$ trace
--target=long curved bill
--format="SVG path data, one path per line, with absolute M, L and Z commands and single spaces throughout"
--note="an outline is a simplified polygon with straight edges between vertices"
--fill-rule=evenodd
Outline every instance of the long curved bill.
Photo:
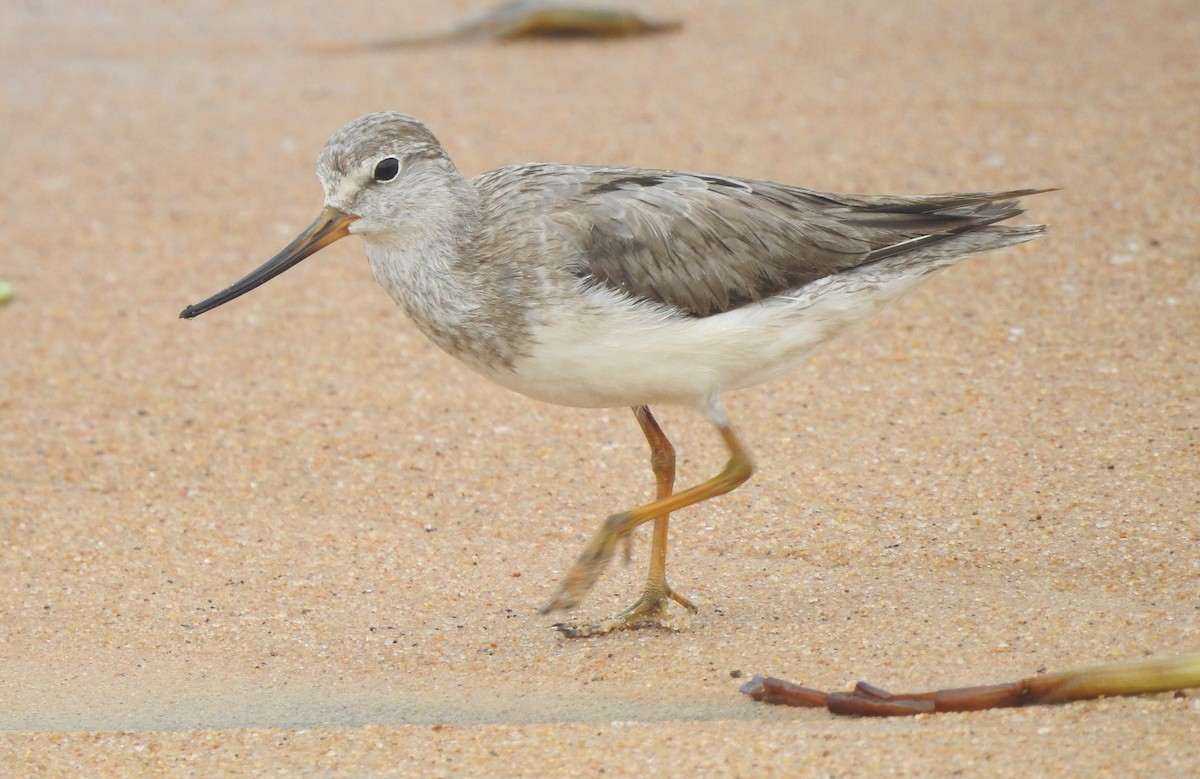
M 333 207 L 326 207 L 308 228 L 276 255 L 261 266 L 227 288 L 196 304 L 190 305 L 181 311 L 180 318 L 190 319 L 243 295 L 282 273 L 323 248 L 348 235 L 350 224 L 358 218 Z

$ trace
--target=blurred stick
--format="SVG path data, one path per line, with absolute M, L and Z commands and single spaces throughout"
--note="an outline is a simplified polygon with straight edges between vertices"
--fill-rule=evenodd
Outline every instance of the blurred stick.
M 435 44 L 484 40 L 512 40 L 537 37 L 564 38 L 573 37 L 613 38 L 655 34 L 677 30 L 683 25 L 679 20 L 656 21 L 646 19 L 632 12 L 606 8 L 580 7 L 550 0 L 517 0 L 467 20 L 455 27 L 443 31 L 399 37 L 369 43 L 324 47 L 330 53 L 413 47 Z
M 892 716 L 939 712 L 974 711 L 996 708 L 1056 703 L 1109 696 L 1144 694 L 1200 687 L 1200 653 L 1176 658 L 1105 665 L 1031 677 L 1010 683 L 947 689 L 928 692 L 893 694 L 865 682 L 859 682 L 850 693 L 827 693 L 774 678 L 764 678 L 758 675 L 742 686 L 741 691 L 764 703 L 828 709 L 835 714 L 858 716 Z

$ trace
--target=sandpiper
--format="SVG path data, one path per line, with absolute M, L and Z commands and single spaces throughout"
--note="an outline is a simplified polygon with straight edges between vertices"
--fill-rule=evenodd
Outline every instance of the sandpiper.
M 654 522 L 649 573 L 643 594 L 629 609 L 602 621 L 556 625 L 567 635 L 581 636 L 666 622 L 668 599 L 694 612 L 693 603 L 668 585 L 665 572 L 669 513 L 733 490 L 752 475 L 752 460 L 729 420 L 720 396 L 782 375 L 816 349 L 959 259 L 1038 238 L 1045 225 L 999 225 L 1022 212 L 1016 199 L 1045 189 L 904 196 L 867 196 L 824 193 L 766 181 L 662 170 L 535 163 L 505 167 L 468 179 L 459 173 L 439 141 L 423 123 L 402 113 L 382 112 L 361 117 L 335 132 L 318 156 L 317 168 L 326 206 L 315 222 L 273 258 L 221 292 L 180 312 L 192 318 L 252 290 L 333 242 L 353 233 L 363 236 L 372 273 L 419 329 L 444 350 L 495 382 L 533 398 L 573 407 L 631 407 L 648 441 L 657 499 L 607 517 L 542 611 L 573 608 L 601 574 L 619 541 L 642 523 Z M 648 407 L 663 403 L 697 406 L 716 428 L 729 452 L 728 464 L 712 478 L 675 494 L 675 452 Z

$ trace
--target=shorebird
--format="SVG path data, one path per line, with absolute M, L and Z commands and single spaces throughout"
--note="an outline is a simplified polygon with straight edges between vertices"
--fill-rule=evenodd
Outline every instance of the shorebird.
M 340 128 L 323 147 L 316 164 L 326 203 L 319 217 L 280 253 L 229 287 L 180 313 L 192 318 L 245 294 L 346 235 L 362 235 L 373 275 L 422 332 L 441 348 L 500 385 L 541 401 L 576 407 L 631 407 L 647 441 L 658 494 L 652 502 L 608 516 L 541 611 L 573 608 L 598 579 L 620 540 L 643 523 L 653 522 L 650 566 L 643 594 L 630 608 L 606 620 L 555 625 L 566 635 L 583 636 L 645 625 L 666 625 L 669 600 L 695 612 L 693 602 L 670 587 L 666 577 L 668 517 L 680 509 L 731 491 L 751 477 L 754 465 L 722 405 L 722 394 L 780 377 L 815 350 L 959 259 L 1038 238 L 1045 225 L 999 225 L 1022 212 L 1016 199 L 1048 190 L 1038 189 L 906 196 L 835 195 L 767 181 L 663 170 L 536 163 L 504 167 L 469 179 L 460 174 L 436 137 L 422 122 L 401 113 L 383 112 L 364 116 Z M 718 475 L 675 493 L 675 451 L 649 409 L 663 403 L 696 406 L 719 432 L 730 457 Z

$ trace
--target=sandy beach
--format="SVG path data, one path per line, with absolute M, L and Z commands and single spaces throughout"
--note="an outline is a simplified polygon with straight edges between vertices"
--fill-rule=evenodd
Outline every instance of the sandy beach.
M 684 21 L 681 31 L 647 38 L 470 43 L 332 54 L 328 47 L 446 27 L 489 6 L 482 2 L 62 3 L 13 3 L 0 14 L 0 144 L 5 154 L 0 276 L 14 294 L 0 309 L 0 774 L 8 776 L 1195 776 L 1200 770 L 1200 690 L 1022 709 L 869 721 L 757 704 L 738 689 L 755 672 L 840 691 L 861 678 L 900 691 L 1000 682 L 1071 667 L 1200 652 L 1200 10 L 1194 2 L 759 2 L 644 0 L 639 13 Z M 378 287 L 353 236 L 234 303 L 190 322 L 177 313 L 255 268 L 310 223 L 323 204 L 312 166 L 325 139 L 349 119 L 386 108 L 421 117 L 467 176 L 524 160 L 633 165 L 764 178 L 833 192 L 908 193 L 1060 187 L 1027 200 L 1025 222 L 1050 224 L 1047 238 L 956 265 L 782 379 L 725 398 L 760 470 L 742 489 L 672 518 L 671 582 L 700 606 L 681 631 L 642 630 L 572 641 L 537 611 L 605 516 L 653 497 L 644 440 L 628 409 L 582 410 L 540 404 L 488 383 L 428 342 Z M 693 408 L 655 409 L 678 451 L 681 487 L 711 476 L 723 463 L 721 440 Z M 639 531 L 630 565 L 616 561 L 570 618 L 606 617 L 637 596 L 649 540 Z

